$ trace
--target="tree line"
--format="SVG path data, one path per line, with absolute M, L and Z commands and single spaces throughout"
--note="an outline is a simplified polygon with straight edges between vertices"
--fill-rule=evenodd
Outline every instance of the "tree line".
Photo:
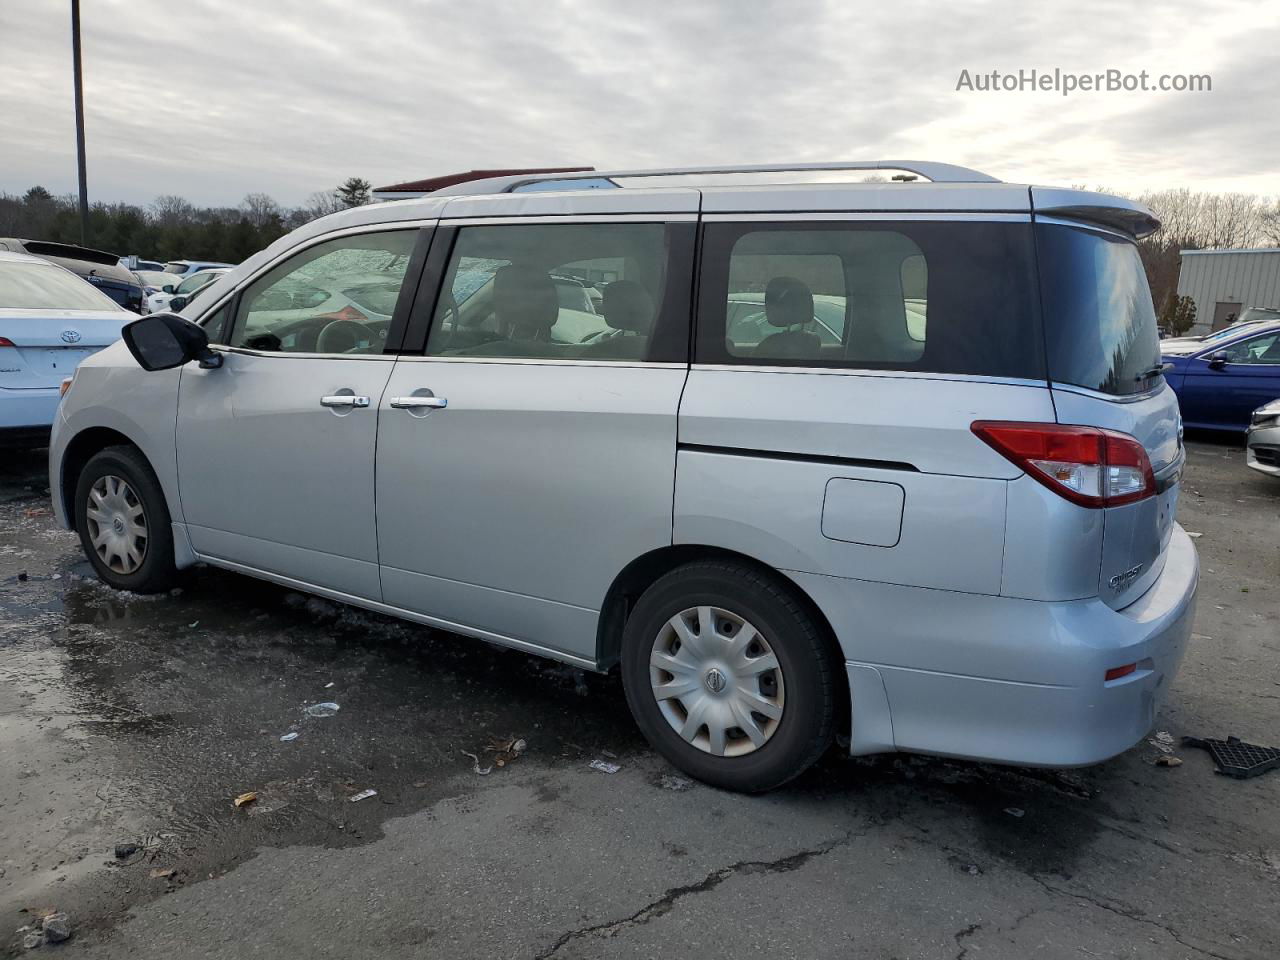
M 95 203 L 90 206 L 87 245 L 123 256 L 133 254 L 149 260 L 196 259 L 238 263 L 286 233 L 318 217 L 370 202 L 371 184 L 353 176 L 333 190 L 313 193 L 302 207 L 284 208 L 266 193 L 249 193 L 238 207 L 199 208 L 180 196 L 163 195 L 147 206 L 123 203 Z M 78 203 L 75 195 L 55 196 L 42 186 L 34 186 L 21 195 L 0 193 L 0 236 L 76 244 L 82 243 Z
M 1138 244 L 1161 324 L 1176 335 L 1186 332 L 1196 321 L 1194 301 L 1176 294 L 1182 250 L 1199 249 L 1280 247 L 1280 198 L 1241 193 L 1209 193 L 1180 188 L 1145 193 L 1132 198 L 1153 210 L 1162 223 L 1161 229 Z

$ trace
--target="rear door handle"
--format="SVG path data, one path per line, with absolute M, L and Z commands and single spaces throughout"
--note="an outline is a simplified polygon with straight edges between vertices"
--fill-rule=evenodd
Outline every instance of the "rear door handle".
M 320 400 L 320 406 L 334 408 L 366 408 L 370 406 L 370 398 L 366 396 L 361 396 L 349 394 L 321 396 Z
M 417 409 L 422 408 L 441 409 L 447 407 L 447 398 L 432 396 L 405 396 L 403 397 L 393 397 L 389 402 L 390 407 L 398 409 Z

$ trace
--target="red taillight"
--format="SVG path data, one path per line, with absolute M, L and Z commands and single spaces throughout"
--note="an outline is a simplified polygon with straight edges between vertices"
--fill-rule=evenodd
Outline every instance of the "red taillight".
M 0 337 L 0 347 L 15 347 L 16 345 L 10 340 L 4 337 Z
M 1130 435 L 1095 427 L 1056 424 L 989 421 L 976 421 L 971 426 L 972 431 L 995 450 L 1054 492 L 1079 505 L 1094 508 L 1116 506 L 1137 501 L 1156 494 L 1155 480 L 1148 456 L 1143 445 Z

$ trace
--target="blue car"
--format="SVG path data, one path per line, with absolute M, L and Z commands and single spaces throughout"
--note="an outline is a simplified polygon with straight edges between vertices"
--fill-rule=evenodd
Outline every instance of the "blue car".
M 1280 397 L 1280 322 L 1267 322 L 1242 329 L 1236 335 L 1199 343 L 1166 347 L 1163 356 L 1166 367 L 1166 379 L 1178 397 L 1185 427 L 1240 431 L 1248 429 L 1252 410 Z

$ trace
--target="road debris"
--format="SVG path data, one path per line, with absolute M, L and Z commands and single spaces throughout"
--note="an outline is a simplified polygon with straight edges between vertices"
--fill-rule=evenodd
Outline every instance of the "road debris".
M 1187 537 L 1194 539 L 1198 539 L 1204 535 L 1200 532 L 1195 532 L 1187 531 Z
M 1260 746 L 1244 742 L 1231 735 L 1225 740 L 1184 736 L 1182 742 L 1184 746 L 1203 749 L 1209 752 L 1216 766 L 1216 773 L 1238 779 L 1252 778 L 1280 766 L 1280 749 Z
M 473 772 L 481 776 L 488 776 L 492 771 L 492 766 L 482 768 L 480 765 L 480 759 L 477 754 L 464 751 L 460 751 L 461 755 L 473 760 Z
M 139 844 L 132 842 L 123 842 L 115 844 L 114 854 L 117 859 L 122 860 L 126 859 L 138 852 L 140 848 Z
M 353 803 L 361 801 L 378 795 L 376 789 L 365 789 L 355 794 L 349 798 L 349 801 Z
M 1024 817 L 1025 813 L 1024 809 L 1013 807 L 1006 807 L 1003 812 L 1016 818 L 1020 818 Z
M 281 742 L 290 742 L 298 738 L 299 734 L 295 731 L 283 735 L 279 738 Z
M 677 792 L 685 791 L 691 789 L 693 785 L 692 781 L 685 778 L 671 775 L 663 775 L 659 780 L 659 788 Z
M 332 702 L 320 702 L 312 705 L 304 709 L 304 713 L 310 717 L 329 717 L 335 715 L 340 709 L 339 704 Z
M 1168 754 L 1163 754 L 1155 759 L 1154 764 L 1159 767 L 1164 767 L 1169 768 L 1183 765 L 1183 760 L 1175 756 Z
M 256 791 L 249 791 L 236 797 L 233 802 L 236 808 L 240 808 L 257 800 L 258 795 Z
M 149 877 L 152 879 L 167 879 L 173 876 L 176 871 L 172 868 L 154 868 L 149 873 Z
M 1168 755 L 1174 753 L 1174 738 L 1166 731 L 1159 731 L 1152 737 L 1148 739 L 1148 743 L 1164 754 Z
M 329 682 L 324 685 L 324 689 L 328 689 L 333 687 L 335 686 L 335 682 L 330 681 L 332 682 Z
M 51 943 L 60 943 L 69 940 L 72 935 L 71 925 L 67 914 L 58 912 L 44 918 L 41 927 L 45 940 Z
M 591 768 L 610 775 L 615 774 L 622 768 L 619 764 L 612 763 L 598 759 L 590 761 L 589 765 Z

